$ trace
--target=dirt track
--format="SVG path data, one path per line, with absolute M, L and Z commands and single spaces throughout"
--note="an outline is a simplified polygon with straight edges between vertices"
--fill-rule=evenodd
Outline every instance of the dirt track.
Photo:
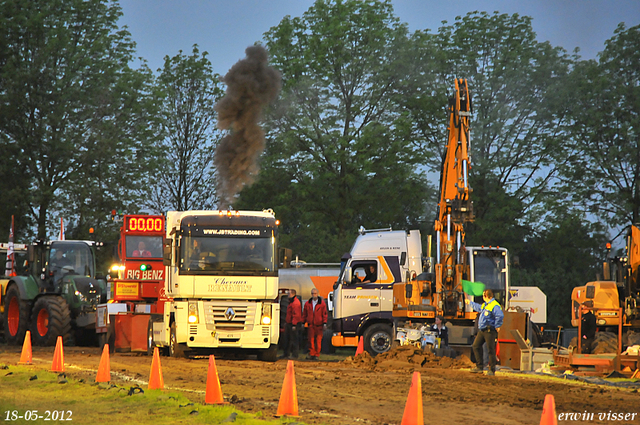
M 545 394 L 554 394 L 558 413 L 588 412 L 597 414 L 602 412 L 637 413 L 635 422 L 613 421 L 579 421 L 579 423 L 640 423 L 640 395 L 637 390 L 631 391 L 552 379 L 540 379 L 499 372 L 495 377 L 479 376 L 457 368 L 469 367 L 468 361 L 422 357 L 407 351 L 399 351 L 378 359 L 377 365 L 372 359 L 359 357 L 340 362 L 325 362 L 295 361 L 295 374 L 301 419 L 310 424 L 400 424 L 414 369 L 421 372 L 425 423 L 434 424 L 472 423 L 477 424 L 539 424 Z M 249 360 L 216 360 L 223 393 L 240 410 L 247 412 L 261 411 L 266 417 L 275 415 L 287 362 L 282 360 L 272 364 Z M 194 401 L 203 403 L 208 363 L 206 359 L 177 359 L 162 357 L 161 364 L 166 388 L 187 390 Z M 150 371 L 151 357 L 117 353 L 110 356 L 112 378 L 117 385 L 126 385 L 125 377 L 146 383 Z M 99 348 L 66 347 L 65 362 L 68 374 L 93 380 L 100 360 Z M 52 360 L 53 348 L 33 348 L 34 367 L 49 368 Z M 0 364 L 15 364 L 19 360 L 21 347 L 0 346 Z

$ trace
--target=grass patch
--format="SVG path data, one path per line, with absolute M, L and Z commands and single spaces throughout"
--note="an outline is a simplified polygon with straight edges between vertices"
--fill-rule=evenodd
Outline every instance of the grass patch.
M 0 421 L 15 424 L 52 423 L 65 423 L 96 424 L 100 423 L 148 425 L 185 423 L 192 424 L 221 424 L 234 413 L 238 415 L 232 423 L 244 425 L 275 424 L 291 423 L 293 419 L 275 419 L 270 421 L 261 419 L 261 413 L 249 414 L 238 411 L 231 405 L 217 406 L 194 403 L 181 393 L 174 391 L 148 390 L 142 387 L 143 391 L 135 390 L 130 396 L 131 386 L 118 386 L 77 380 L 72 377 L 66 377 L 66 383 L 60 383 L 61 378 L 55 373 L 31 368 L 27 366 L 9 366 L 9 369 L 0 370 Z M 34 421 L 34 411 L 43 418 Z M 12 419 L 21 415 L 23 419 Z

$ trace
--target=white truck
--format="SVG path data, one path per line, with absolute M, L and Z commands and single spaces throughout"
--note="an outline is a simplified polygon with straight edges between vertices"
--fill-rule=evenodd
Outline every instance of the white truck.
M 151 344 L 162 348 L 174 357 L 234 351 L 257 354 L 259 359 L 266 361 L 276 361 L 280 314 L 278 301 L 277 236 L 278 223 L 272 210 L 258 211 L 204 211 L 168 212 L 166 219 L 166 236 L 164 240 L 165 294 L 168 299 L 165 303 L 162 320 L 152 323 Z
M 463 316 L 471 317 L 472 311 L 468 305 L 460 306 L 465 314 L 452 318 L 447 317 L 446 308 L 439 300 L 434 288 L 417 287 L 416 283 L 432 280 L 428 275 L 433 273 L 434 258 L 423 258 L 421 237 L 419 230 L 403 231 L 394 231 L 390 229 L 366 230 L 362 228 L 349 254 L 343 257 L 340 275 L 330 296 L 330 302 L 333 306 L 333 330 L 332 345 L 337 346 L 357 346 L 360 336 L 364 337 L 364 349 L 373 356 L 388 351 L 396 338 L 394 326 L 393 308 L 401 309 L 400 297 L 394 295 L 394 289 L 405 291 L 407 282 L 414 282 L 415 296 L 421 299 L 420 305 L 408 307 L 415 318 L 434 320 L 437 314 L 443 314 L 452 325 L 449 330 L 449 342 L 451 346 L 466 346 L 472 343 L 473 322 Z M 469 281 L 482 281 L 486 288 L 493 290 L 497 300 L 507 309 L 509 288 L 508 251 L 501 247 L 466 247 L 469 260 Z M 366 279 L 368 269 L 371 274 L 371 265 L 375 271 L 374 280 Z M 480 296 L 475 300 L 482 303 Z

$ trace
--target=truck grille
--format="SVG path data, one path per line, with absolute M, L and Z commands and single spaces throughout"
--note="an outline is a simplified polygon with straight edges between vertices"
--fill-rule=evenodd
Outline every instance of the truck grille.
M 240 302 L 205 302 L 205 322 L 208 328 L 214 326 L 216 330 L 225 331 L 249 331 L 253 330 L 256 314 L 256 304 L 248 304 Z

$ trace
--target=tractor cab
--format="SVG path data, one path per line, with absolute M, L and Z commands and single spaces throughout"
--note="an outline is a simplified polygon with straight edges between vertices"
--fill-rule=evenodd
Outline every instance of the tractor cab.
M 94 279 L 103 279 L 103 276 L 96 276 L 95 257 L 93 247 L 101 245 L 92 241 L 53 241 L 51 242 L 39 242 L 28 247 L 28 255 L 30 268 L 32 276 L 39 276 L 42 283 L 41 292 L 61 292 L 61 284 L 65 276 L 84 277 Z

